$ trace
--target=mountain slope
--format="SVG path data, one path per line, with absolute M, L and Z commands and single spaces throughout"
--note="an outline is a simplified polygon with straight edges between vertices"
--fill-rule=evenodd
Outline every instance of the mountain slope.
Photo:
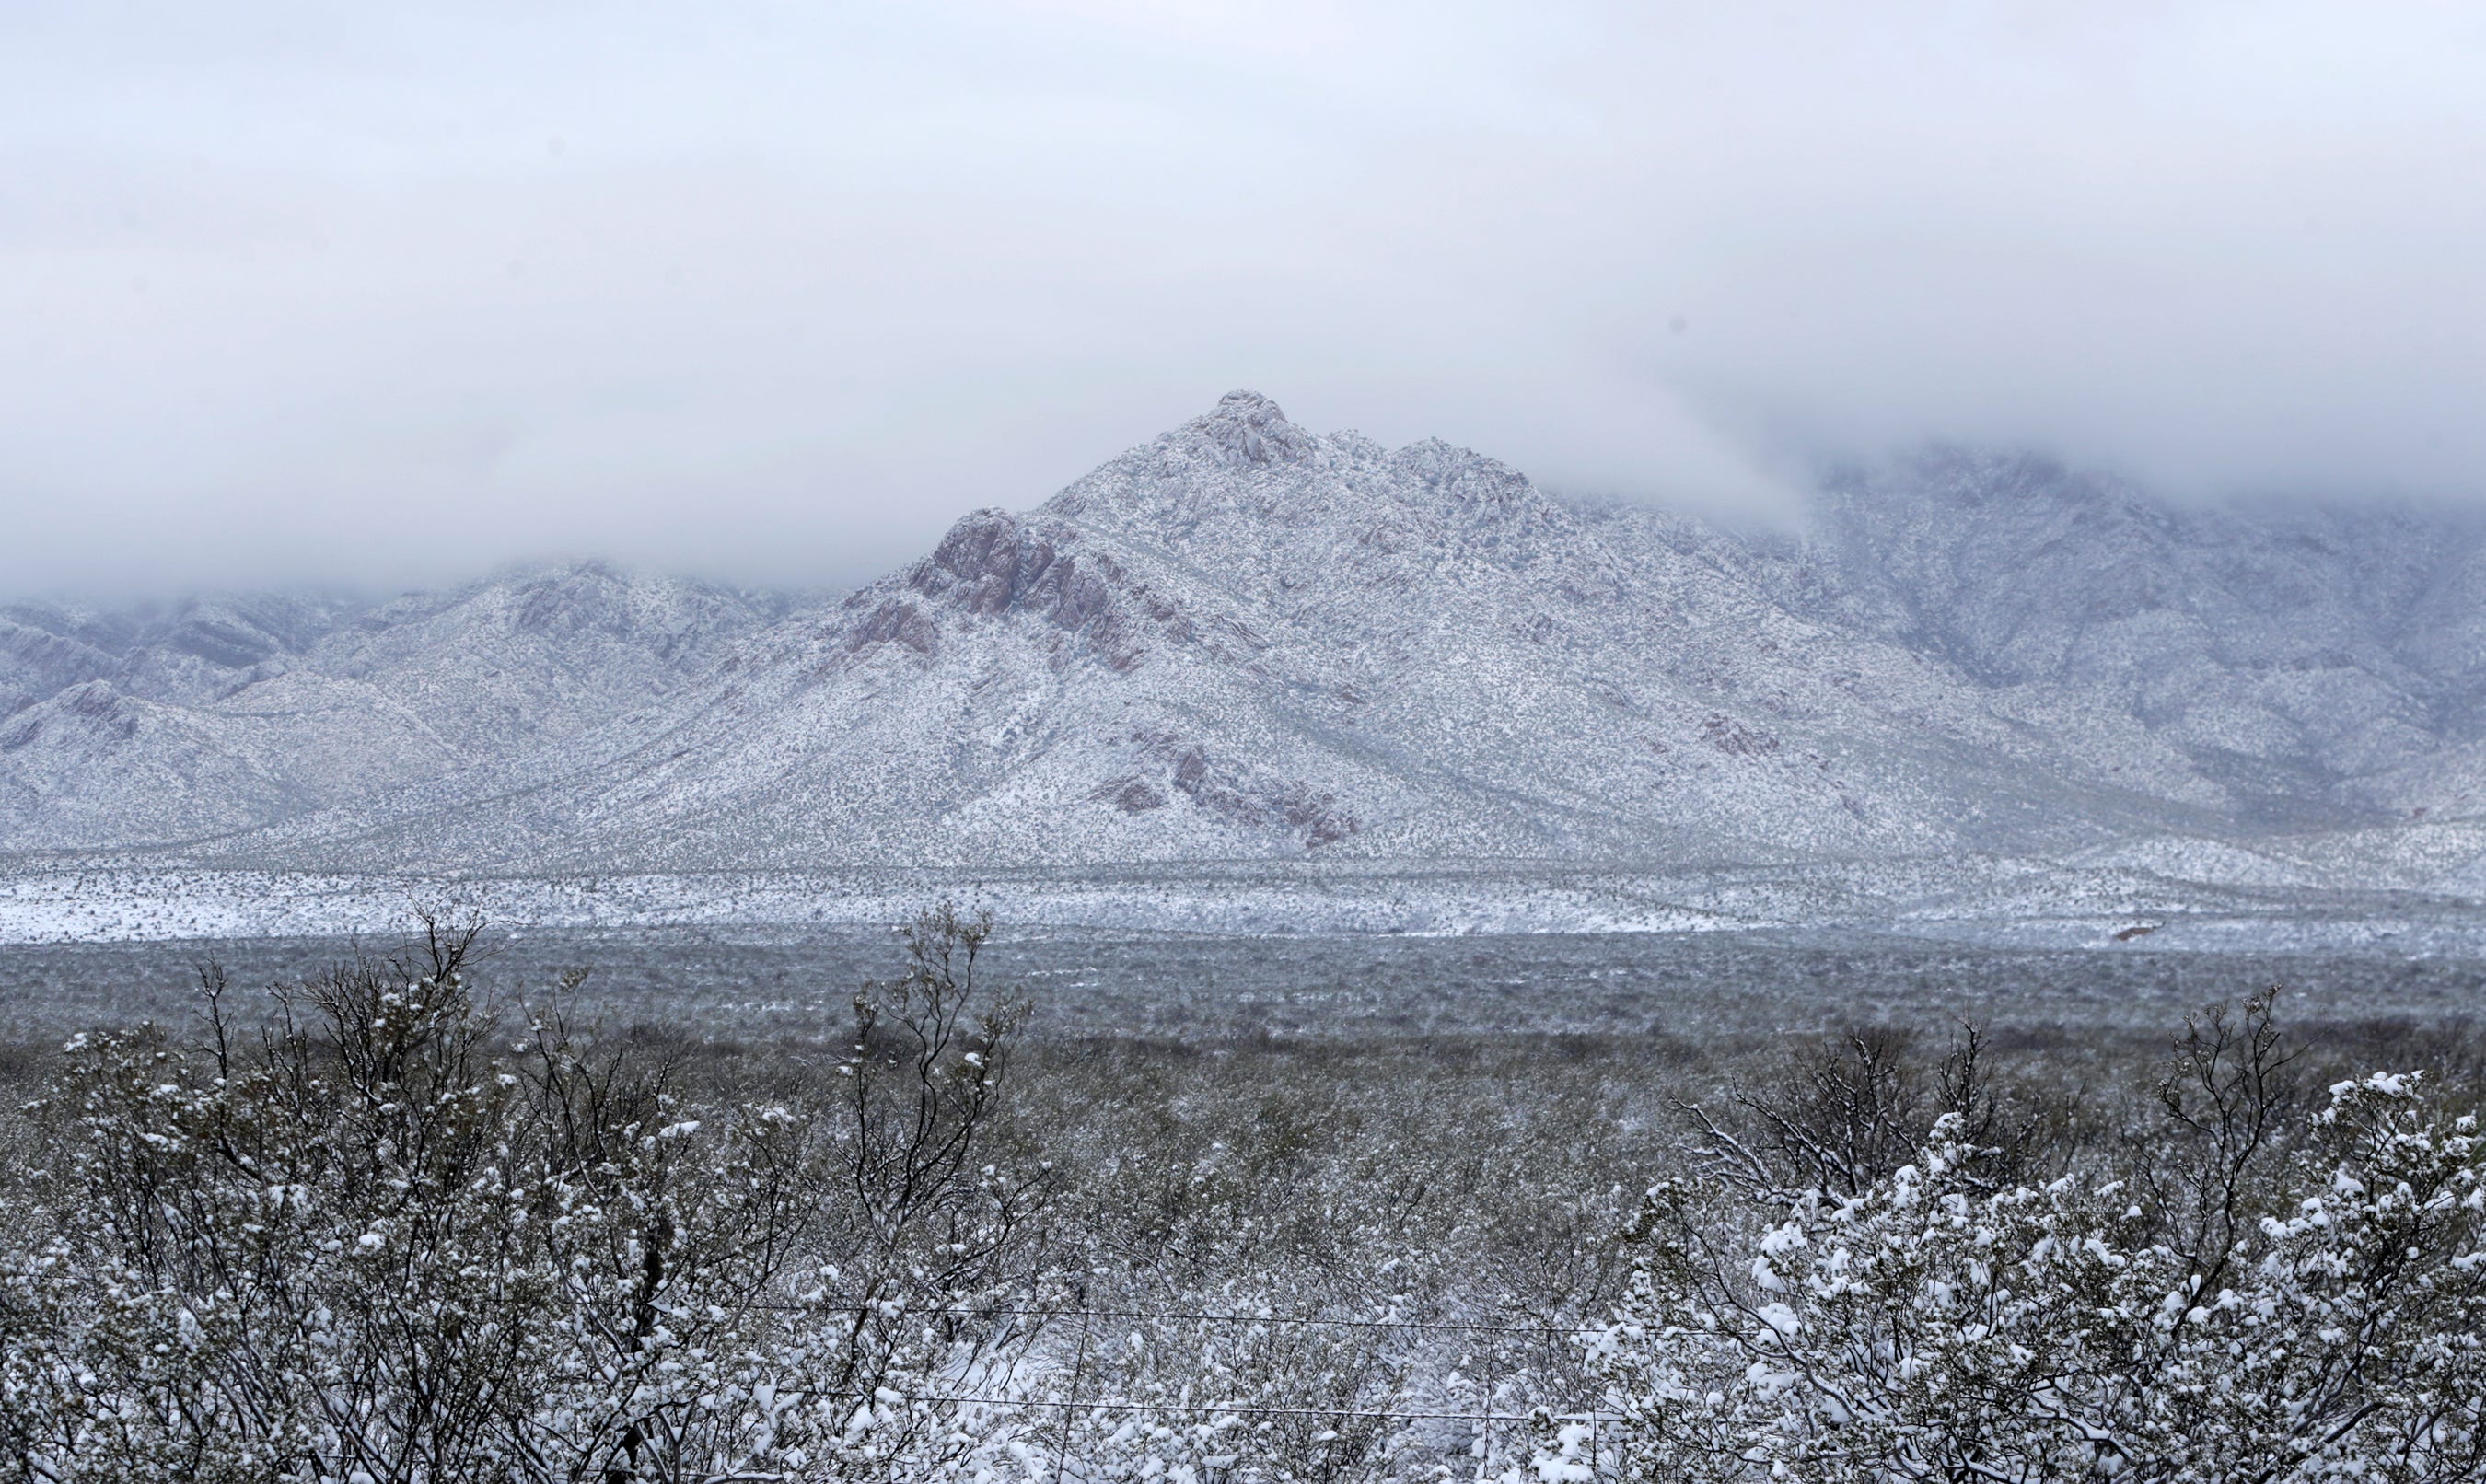
M 730 643 L 770 616 L 752 598 L 701 585 L 631 575 L 593 563 L 508 574 L 442 594 L 415 594 L 376 608 L 264 597 L 186 604 L 169 622 L 21 608 L 0 637 L 16 658 L 13 713 L 0 722 L 0 838 L 18 851 L 53 851 L 190 840 L 249 830 L 472 767 L 505 761 L 662 701 L 712 667 Z
M 2486 522 L 2421 510 L 2182 510 L 2039 460 L 1947 451 L 1830 482 L 1801 536 L 1752 536 L 1657 510 L 1563 502 L 1496 461 L 1433 440 L 1393 451 L 1352 433 L 1312 434 L 1257 394 L 1233 393 L 1203 416 L 1111 461 L 1029 512 L 975 511 L 922 560 L 832 606 L 787 612 L 752 596 L 576 565 L 367 610 L 232 603 L 139 632 L 125 621 L 23 609 L 0 635 L 0 675 L 25 699 L 0 726 L 0 838 L 20 851 L 188 841 L 167 858 L 239 866 L 543 873 L 936 866 L 1050 870 L 1230 861 L 1596 863 L 1668 866 L 2001 854 L 2051 859 L 2262 860 L 2242 843 L 2282 833 L 2330 838 L 2486 811 Z
M 303 654 L 359 611 L 358 605 L 340 598 L 275 593 L 198 597 L 177 605 L 170 613 L 96 611 L 46 604 L 0 606 L 0 719 L 83 684 L 99 680 L 141 700 L 180 704 L 208 701 L 248 681 L 256 668 Z
M 2374 507 L 2176 509 L 2113 481 L 2075 474 L 2042 459 L 1939 451 L 1888 469 L 1833 480 L 1816 510 L 1815 535 L 1802 560 L 1810 579 L 1781 588 L 1797 607 L 1937 654 L 1991 687 L 2041 686 L 2135 718 L 2227 785 L 2256 812 L 2283 822 L 2346 780 L 2403 766 L 2475 729 L 2486 692 L 2476 641 L 2486 635 L 2486 523 L 2465 513 Z
M 1966 848 L 2067 849 L 2171 818 L 2211 818 L 2226 796 L 2136 725 L 2111 719 L 2055 737 L 1957 673 L 1894 644 L 1792 614 L 1753 580 L 1548 497 L 1507 466 L 1433 441 L 1393 452 L 1354 435 L 1312 436 L 1262 397 L 1238 392 L 1207 415 L 1104 466 L 1027 516 L 981 510 L 960 522 L 926 559 L 729 662 L 679 719 L 618 750 L 566 749 L 396 800 L 386 828 L 319 817 L 252 847 L 313 860 L 342 835 L 405 865 L 585 869 L 952 863 L 1045 865 L 1255 858 L 1751 861 Z

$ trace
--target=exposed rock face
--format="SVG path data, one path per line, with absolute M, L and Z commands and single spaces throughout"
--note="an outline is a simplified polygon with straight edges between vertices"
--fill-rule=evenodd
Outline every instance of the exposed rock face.
M 1031 512 L 974 511 L 920 561 L 829 608 L 775 617 L 743 596 L 578 566 L 288 624 L 237 609 L 139 642 L 102 622 L 36 616 L 0 630 L 0 675 L 26 697 L 0 728 L 0 818 L 20 849 L 230 836 L 189 853 L 228 861 L 526 870 L 929 864 L 1005 866 L 1306 858 L 1737 864 L 1970 851 L 2069 852 L 2138 835 L 2350 823 L 2471 810 L 2486 797 L 2486 664 L 2467 637 L 2486 632 L 2486 531 L 2468 518 L 2418 513 L 2185 512 L 2039 461 L 1947 453 L 1830 484 L 1806 537 L 1747 537 L 1654 510 L 1565 504 L 1496 461 L 1434 440 L 1393 451 L 1352 433 L 1313 435 L 1257 394 L 1231 393 L 1206 414 L 1109 462 Z M 225 675 L 226 688 L 132 689 L 137 674 Z

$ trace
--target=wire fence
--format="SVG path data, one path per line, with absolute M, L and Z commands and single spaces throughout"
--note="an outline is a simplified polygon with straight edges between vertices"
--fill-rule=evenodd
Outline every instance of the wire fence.
M 1060 1396 L 965 1391 L 899 1393 L 885 1399 L 916 1406 L 976 1406 L 1055 1416 L 1060 1422 L 1055 1445 L 1055 1484 L 1068 1484 L 1088 1476 L 1071 1456 L 1068 1423 L 1082 1415 L 1150 1415 L 1257 1418 L 1317 1418 L 1328 1422 L 1464 1423 L 1471 1429 L 1478 1480 L 1492 1478 L 1498 1430 L 1551 1421 L 1585 1426 L 1585 1456 L 1591 1477 L 1603 1478 L 1602 1429 L 1619 1419 L 1599 1410 L 1532 1406 L 1522 1410 L 1496 1410 L 1500 1382 L 1527 1372 L 1520 1366 L 1505 1367 L 1500 1351 L 1518 1342 L 1577 1342 L 1605 1331 L 1603 1324 L 1526 1325 L 1438 1319 L 1349 1317 L 1130 1307 L 1075 1306 L 961 1306 L 914 1309 L 909 1312 L 1048 1325 L 1077 1323 L 1079 1334 L 1069 1362 L 1067 1393 Z M 1474 1407 L 1301 1405 L 1248 1400 L 1198 1401 L 1086 1394 L 1091 1340 L 1098 1323 L 1192 1323 L 1203 1328 L 1245 1327 L 1397 1333 L 1482 1337 Z M 1220 1484 L 1246 1461 L 1239 1457 L 1202 1459 L 1204 1484 Z M 771 1305 L 815 1312 L 863 1312 L 867 1306 L 839 1304 Z

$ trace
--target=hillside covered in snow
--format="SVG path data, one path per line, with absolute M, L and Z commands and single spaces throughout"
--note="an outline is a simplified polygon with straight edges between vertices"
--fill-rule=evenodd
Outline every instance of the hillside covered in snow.
M 0 610 L 0 852 L 27 870 L 87 862 L 248 869 L 555 874 L 939 867 L 1069 870 L 1319 862 L 1656 870 L 1962 857 L 2137 862 L 2222 879 L 2283 857 L 2286 886 L 2359 887 L 2376 838 L 2421 832 L 2446 882 L 2476 874 L 2486 778 L 2486 525 L 2461 512 L 2310 507 L 2193 511 L 2033 459 L 1945 451 L 1829 481 L 1800 534 L 1737 532 L 1667 510 L 1561 501 L 1493 459 L 1435 441 L 1391 450 L 1352 433 L 1312 434 L 1257 394 L 1240 393 L 1027 510 L 971 513 L 920 561 L 832 604 L 800 605 L 594 565 L 530 571 L 376 607 L 295 595 L 199 601 L 152 618 L 31 606 Z

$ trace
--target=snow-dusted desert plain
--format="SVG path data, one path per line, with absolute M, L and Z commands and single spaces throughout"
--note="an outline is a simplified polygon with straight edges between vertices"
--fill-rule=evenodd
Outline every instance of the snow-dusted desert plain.
M 1489 868 L 1376 864 L 1185 865 L 1070 872 L 860 869 L 528 876 L 388 874 L 124 866 L 22 871 L 0 881 L 0 944 L 282 937 L 385 938 L 403 930 L 418 908 L 471 913 L 510 929 L 880 926 L 902 921 L 926 902 L 953 899 L 1024 926 L 1143 932 L 1362 934 L 1686 933 L 1764 930 L 1841 931 L 2014 946 L 2112 949 L 2145 936 L 2151 948 L 2340 949 L 2486 955 L 2486 920 L 2461 873 L 2445 879 L 2371 864 L 2364 889 L 2329 888 L 2301 858 L 2233 851 L 2216 874 L 2168 872 L 2160 856 L 2201 848 L 2188 841 L 2152 841 L 2060 862 L 1984 855 L 1934 861 L 1632 870 L 1555 864 Z M 2321 860 L 2344 848 L 2324 840 Z

